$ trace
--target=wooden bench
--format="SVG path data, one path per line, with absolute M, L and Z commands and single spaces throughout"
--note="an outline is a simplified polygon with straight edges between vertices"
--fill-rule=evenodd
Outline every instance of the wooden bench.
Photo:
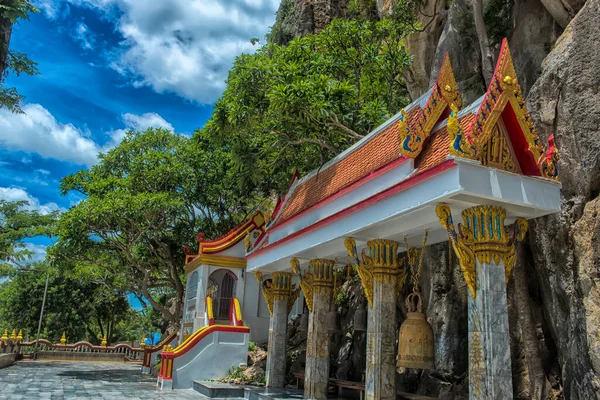
M 360 400 L 364 399 L 365 384 L 361 382 L 357 382 L 342 380 L 341 379 L 329 378 L 328 383 L 331 386 L 337 388 L 338 397 L 342 397 L 342 393 L 343 389 L 358 390 L 360 391 Z M 435 398 L 414 394 L 402 392 L 397 392 L 397 399 L 404 400 L 435 400 Z M 301 373 L 295 373 L 293 374 L 296 379 L 296 387 L 299 388 L 301 387 L 301 381 L 304 384 L 305 374 Z

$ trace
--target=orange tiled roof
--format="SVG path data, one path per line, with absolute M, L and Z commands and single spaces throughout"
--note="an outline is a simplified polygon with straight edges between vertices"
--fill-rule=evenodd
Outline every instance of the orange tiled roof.
M 300 212 L 311 207 L 323 199 L 327 198 L 362 178 L 388 164 L 399 157 L 400 140 L 397 123 L 394 122 L 379 132 L 369 141 L 340 160 L 305 180 L 298 183 L 283 206 L 283 210 L 277 219 L 276 225 L 294 216 Z M 421 107 L 415 106 L 407 114 L 409 124 L 415 125 L 422 112 Z
M 449 154 L 450 144 L 450 137 L 448 134 L 446 124 L 432 133 L 428 140 L 428 142 L 424 144 L 423 150 L 415 160 L 415 167 L 418 171 L 420 173 L 429 169 L 445 161 Z M 475 118 L 474 114 L 469 113 L 459 118 L 459 123 L 462 129 L 467 129 Z

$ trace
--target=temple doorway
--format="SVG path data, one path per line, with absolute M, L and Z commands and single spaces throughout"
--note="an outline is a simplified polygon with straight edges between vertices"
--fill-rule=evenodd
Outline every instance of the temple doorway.
M 237 280 L 237 276 L 231 271 L 224 269 L 218 269 L 210 274 L 208 283 L 210 293 L 209 294 L 213 301 L 213 310 L 215 320 L 220 320 L 222 321 L 229 320 L 231 299 L 235 297 Z

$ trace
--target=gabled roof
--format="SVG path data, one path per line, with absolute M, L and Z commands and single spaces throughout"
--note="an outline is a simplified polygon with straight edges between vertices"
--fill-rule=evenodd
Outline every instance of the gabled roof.
M 558 179 L 558 172 L 556 166 L 558 155 L 551 135 L 548 142 L 548 151 L 545 150 L 535 129 L 519 84 L 507 41 L 504 38 L 501 48 L 494 74 L 485 95 L 476 102 L 478 106 L 475 118 L 467 128 L 456 126 L 449 132 L 453 142 L 450 150 L 450 154 L 482 161 L 482 165 L 487 165 L 482 158 L 482 151 L 490 139 L 497 124 L 500 120 L 506 126 L 512 149 L 523 174 L 531 176 L 541 176 L 553 179 Z
M 259 234 L 256 239 L 258 239 L 264 235 L 266 222 L 264 216 L 261 212 L 258 212 L 253 215 L 245 222 L 236 227 L 226 234 L 216 239 L 208 241 L 204 239 L 204 233 L 200 232 L 197 237 L 199 244 L 199 250 L 197 254 L 193 254 L 190 248 L 184 249 L 186 256 L 186 263 L 190 262 L 198 256 L 205 254 L 214 254 L 222 252 L 232 247 L 244 239 L 248 233 L 256 230 Z
M 273 223 L 268 227 L 265 239 L 255 250 L 260 251 L 272 245 L 268 241 L 269 232 L 335 198 L 339 194 L 354 190 L 372 177 L 412 158 L 415 170 L 407 179 L 411 179 L 443 163 L 450 157 L 470 158 L 492 168 L 498 168 L 525 175 L 558 179 L 556 164 L 558 155 L 551 135 L 547 152 L 542 145 L 529 115 L 516 75 L 506 38 L 502 45 L 494 75 L 486 94 L 461 111 L 462 101 L 447 54 L 435 84 L 423 95 L 361 140 L 320 168 L 294 182 L 273 216 Z M 489 160 L 492 148 L 503 160 Z
M 403 157 L 400 149 L 405 141 L 401 131 L 405 124 L 415 131 L 424 132 L 427 137 L 434 126 L 448 109 L 451 102 L 463 105 L 461 99 L 448 56 L 446 55 L 437 80 L 430 90 L 348 149 L 324 165 L 293 184 L 274 215 L 270 228 L 277 226 L 328 198 L 372 173 Z

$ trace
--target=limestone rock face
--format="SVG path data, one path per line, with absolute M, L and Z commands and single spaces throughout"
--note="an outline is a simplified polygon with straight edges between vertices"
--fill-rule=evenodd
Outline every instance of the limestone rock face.
M 406 41 L 407 48 L 414 59 L 411 66 L 405 70 L 404 76 L 409 92 L 411 98 L 416 99 L 430 87 L 429 79 L 436 54 L 437 43 L 445 28 L 448 15 L 447 2 L 443 0 L 426 0 L 422 7 L 422 12 L 418 16 L 418 21 L 423 27 L 423 31 L 409 36 Z
M 297 35 L 304 35 L 310 33 L 317 33 L 326 28 L 333 19 L 344 16 L 349 0 L 298 0 L 297 7 Z
M 515 399 L 538 399 L 531 393 L 534 380 L 526 349 L 527 336 L 521 313 L 528 311 L 547 385 L 545 392 L 549 398 L 568 399 L 600 399 L 600 66 L 600 0 L 513 0 L 507 35 L 521 86 L 527 97 L 527 105 L 543 141 L 554 133 L 560 156 L 559 169 L 562 186 L 562 210 L 559 214 L 531 221 L 528 238 L 523 245 L 524 255 L 516 267 L 524 271 L 530 310 L 524 310 L 517 300 L 514 278 L 508 286 L 509 317 Z M 444 399 L 464 399 L 468 398 L 467 303 L 467 290 L 456 258 L 449 260 L 447 243 L 427 247 L 421 283 L 427 307 L 426 315 L 434 330 L 436 346 L 436 371 L 417 372 L 409 370 L 397 375 L 398 389 Z M 444 56 L 448 51 L 465 103 L 473 101 L 484 93 L 485 85 L 480 70 L 480 53 L 473 27 L 469 26 L 472 13 L 470 0 L 446 2 L 423 0 L 424 14 L 436 16 L 423 32 L 408 39 L 407 44 L 415 60 L 405 76 L 410 95 L 414 100 L 433 83 Z M 359 303 L 364 300 L 358 279 L 345 284 L 348 300 L 340 307 L 342 332 L 332 336 L 332 375 L 338 378 L 359 381 L 364 373 L 366 333 L 352 330 L 352 318 Z M 343 14 L 348 0 L 298 0 L 298 11 L 306 33 L 321 30 L 323 22 Z M 394 0 L 376 0 L 379 14 L 386 15 L 394 4 Z M 403 322 L 406 312 L 401 294 L 397 302 L 397 327 Z M 421 16 L 424 27 L 430 19 Z M 301 355 L 293 363 L 300 365 Z
M 481 57 L 472 19 L 472 8 L 470 0 L 457 0 L 451 2 L 447 15 L 447 21 L 437 43 L 435 55 L 432 61 L 428 87 L 432 86 L 436 79 L 444 58 L 448 53 L 464 104 L 468 104 L 475 100 L 484 93 L 485 85 L 479 66 Z M 416 99 L 413 95 L 411 90 L 411 98 Z
M 600 316 L 598 282 L 600 267 L 600 225 L 599 220 L 600 162 L 600 72 L 597 67 L 600 62 L 600 46 L 597 39 L 600 28 L 600 0 L 589 0 L 567 27 L 544 62 L 542 74 L 533 87 L 527 99 L 530 111 L 543 138 L 554 132 L 561 159 L 559 164 L 562 186 L 562 212 L 558 215 L 536 220 L 531 225 L 531 250 L 534 257 L 535 277 L 541 289 L 544 315 L 557 348 L 559 362 L 561 369 L 565 398 L 576 399 L 600 398 L 600 351 L 598 325 Z

